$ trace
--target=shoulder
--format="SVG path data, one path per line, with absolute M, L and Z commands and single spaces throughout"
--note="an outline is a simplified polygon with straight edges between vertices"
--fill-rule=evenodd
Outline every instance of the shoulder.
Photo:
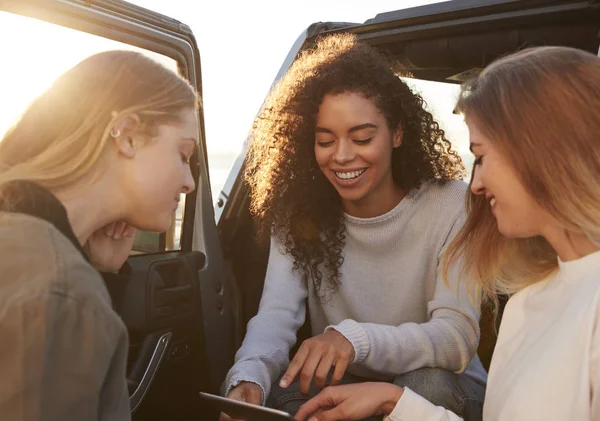
M 112 318 L 113 311 L 108 293 L 100 275 L 84 258 L 68 239 L 51 224 L 44 220 L 23 214 L 1 212 L 0 217 L 0 257 L 0 271 L 3 275 L 0 281 L 0 305 L 5 304 L 7 300 L 13 301 L 43 300 L 60 301 L 77 307 L 83 311 L 92 312 L 101 317 Z
M 600 264 L 596 264 L 594 267 L 590 268 L 589 272 L 582 277 L 581 279 L 574 283 L 574 285 L 578 290 L 577 298 L 578 302 L 583 302 L 586 300 L 591 300 L 595 311 L 596 326 L 600 325 Z
M 431 181 L 423 182 L 419 189 L 410 193 L 417 208 L 419 217 L 427 221 L 429 227 L 438 227 L 435 229 L 445 231 L 445 227 L 449 228 L 457 224 L 462 225 L 466 218 L 466 201 L 468 186 L 465 182 L 457 180 L 449 180 L 447 181 Z
M 464 208 L 467 196 L 468 186 L 464 181 L 456 180 L 449 180 L 445 181 L 426 181 L 420 186 L 418 194 L 419 200 L 423 202 L 430 202 L 433 206 L 438 205 L 442 207 L 446 207 L 450 206 L 460 208 Z

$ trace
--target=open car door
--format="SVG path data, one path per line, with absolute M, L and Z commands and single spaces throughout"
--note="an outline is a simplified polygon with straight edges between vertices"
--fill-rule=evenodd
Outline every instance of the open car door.
M 141 232 L 137 234 L 133 252 L 120 274 L 121 279 L 108 285 L 116 309 L 128 327 L 130 339 L 128 374 L 131 407 L 136 420 L 164 419 L 193 420 L 216 419 L 217 415 L 202 407 L 197 395 L 199 391 L 218 393 L 220 384 L 232 362 L 236 344 L 236 309 L 233 285 L 224 262 L 215 223 L 209 180 L 203 116 L 199 113 L 200 144 L 191 164 L 197 187 L 195 192 L 182 199 L 180 207 L 173 216 L 173 226 L 167 233 L 159 234 Z M 146 54 L 182 75 L 201 93 L 200 59 L 197 45 L 189 28 L 177 21 L 142 8 L 117 0 L 12 0 L 0 2 L 0 50 L 3 54 L 2 102 L 3 118 L 0 122 L 0 135 L 27 104 L 60 74 L 86 57 L 101 51 L 117 49 L 132 49 Z

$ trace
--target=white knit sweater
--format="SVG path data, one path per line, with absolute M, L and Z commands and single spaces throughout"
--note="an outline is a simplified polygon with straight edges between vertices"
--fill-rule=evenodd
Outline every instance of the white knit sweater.
M 559 261 L 559 271 L 546 280 L 523 289 L 510 299 L 505 309 L 497 342 L 491 364 L 483 414 L 483 421 L 591 421 L 600 419 L 600 251 L 567 263 Z M 441 407 L 437 407 L 406 388 L 404 394 L 386 421 L 461 421 L 459 417 Z
M 346 215 L 346 239 L 341 270 L 341 286 L 329 300 L 322 302 L 314 293 L 312 283 L 302 283 L 300 274 L 292 270 L 292 261 L 277 242 L 272 241 L 263 294 L 258 313 L 248 324 L 247 334 L 224 384 L 224 393 L 244 380 L 259 384 L 267 397 L 271 385 L 289 364 L 288 352 L 295 342 L 297 329 L 304 323 L 306 297 L 309 306 L 313 336 L 322 333 L 329 328 L 336 329 L 351 342 L 355 350 L 355 359 L 347 371 L 352 374 L 373 379 L 387 379 L 423 367 L 438 367 L 457 372 L 464 372 L 481 381 L 485 381 L 486 374 L 476 355 L 479 338 L 479 305 L 474 305 L 458 276 L 451 276 L 449 288 L 440 277 L 440 264 L 443 251 L 464 223 L 466 183 L 452 180 L 444 184 L 426 183 L 406 196 L 396 207 L 384 215 L 364 219 Z

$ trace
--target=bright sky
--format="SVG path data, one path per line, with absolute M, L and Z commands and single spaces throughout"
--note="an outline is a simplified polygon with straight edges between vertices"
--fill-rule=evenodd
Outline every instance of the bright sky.
M 361 23 L 379 13 L 437 2 L 433 0 L 379 0 L 375 1 L 355 0 L 305 0 L 296 5 L 278 0 L 229 1 L 155 0 L 133 0 L 134 3 L 177 19 L 191 27 L 197 39 L 201 56 L 207 144 L 214 200 L 217 196 L 233 162 L 238 153 L 254 118 L 288 52 L 299 35 L 312 23 L 320 21 L 340 21 Z M 95 37 L 79 35 L 76 41 L 71 31 L 30 20 L 28 31 L 21 17 L 18 22 L 6 13 L 0 13 L 0 40 L 13 39 L 17 31 L 22 34 L 18 42 L 0 42 L 0 57 L 9 58 L 14 65 L 5 67 L 0 82 L 0 136 L 33 98 L 47 87 L 60 74 L 90 54 L 108 49 L 132 47 Z M 412 83 L 430 104 L 433 112 L 441 118 L 450 138 L 465 138 L 466 132 L 460 116 L 453 116 L 451 112 L 456 98 L 457 87 L 443 84 Z M 168 65 L 174 64 L 157 55 L 157 59 Z M 464 142 L 460 142 L 460 152 L 466 154 Z
M 173 17 L 190 26 L 196 37 L 200 49 L 203 77 L 203 89 L 208 151 L 215 164 L 210 169 L 215 199 L 229 171 L 229 166 L 218 165 L 222 160 L 232 162 L 246 136 L 251 124 L 287 54 L 299 35 L 312 23 L 329 21 L 361 23 L 384 12 L 439 2 L 439 0 L 344 0 L 304 0 L 299 3 L 276 0 L 259 0 L 249 1 L 133 0 L 131 2 Z M 439 86 L 419 86 L 418 88 L 431 101 L 436 101 L 435 108 L 450 115 L 454 104 L 456 86 L 449 87 Z M 465 137 L 460 116 L 455 116 L 458 123 L 452 122 L 446 125 L 449 131 L 459 131 L 458 136 Z M 437 95 L 440 89 L 448 95 Z

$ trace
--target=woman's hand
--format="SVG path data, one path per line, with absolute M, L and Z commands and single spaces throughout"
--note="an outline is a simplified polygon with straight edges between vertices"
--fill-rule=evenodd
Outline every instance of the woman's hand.
M 347 385 L 329 387 L 325 389 L 315 397 L 300 407 L 295 417 L 299 421 L 305 421 L 309 416 L 311 421 L 359 420 L 376 415 L 390 415 L 403 393 L 403 388 L 390 383 L 372 383 L 366 382 Z
M 133 243 L 136 229 L 124 222 L 116 222 L 107 225 L 93 233 L 87 242 L 85 248 L 92 264 L 97 270 L 107 272 L 118 272 L 129 256 Z
M 227 396 L 228 398 L 257 405 L 261 405 L 264 399 L 263 394 L 261 387 L 254 383 L 250 382 L 242 382 L 232 389 Z M 222 412 L 220 416 L 220 421 L 238 421 L 233 419 L 226 414 Z
M 331 330 L 311 338 L 303 342 L 282 378 L 279 385 L 284 389 L 295 381 L 298 375 L 300 376 L 300 391 L 304 394 L 308 394 L 310 385 L 314 375 L 316 387 L 320 389 L 324 388 L 329 373 L 332 367 L 335 367 L 330 384 L 335 385 L 339 383 L 345 373 L 348 366 L 354 359 L 355 352 L 352 343 L 340 333 L 334 330 Z

